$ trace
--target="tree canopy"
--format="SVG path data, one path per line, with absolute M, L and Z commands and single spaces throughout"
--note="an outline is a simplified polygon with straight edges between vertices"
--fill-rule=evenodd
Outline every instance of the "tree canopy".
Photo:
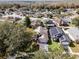
M 31 23 L 30 18 L 25 16 L 24 24 L 26 27 L 30 27 Z
M 2 55 L 3 54 L 7 54 L 8 53 L 10 54 L 14 54 L 18 51 L 25 52 L 29 51 L 27 50 L 30 49 L 33 44 L 32 45 L 33 42 L 32 37 L 34 34 L 33 30 L 29 28 L 24 27 L 23 25 L 17 24 L 16 25 L 11 23 L 6 22 L 8 23 L 3 22 L 5 23 L 0 23 L 0 43 L 1 41 L 0 46 L 0 54 Z
M 79 17 L 76 18 L 75 17 L 72 21 L 72 25 L 73 24 L 78 27 L 79 27 Z

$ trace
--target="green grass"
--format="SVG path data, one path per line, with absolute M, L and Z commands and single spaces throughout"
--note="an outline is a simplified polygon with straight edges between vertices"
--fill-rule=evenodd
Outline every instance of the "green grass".
M 55 51 L 53 50 L 58 51 L 63 51 L 63 49 L 61 45 L 59 44 L 57 43 L 59 42 L 52 42 L 52 44 L 48 46 L 49 50 Z
M 71 27 L 75 27 L 75 25 L 70 23 L 69 26 Z

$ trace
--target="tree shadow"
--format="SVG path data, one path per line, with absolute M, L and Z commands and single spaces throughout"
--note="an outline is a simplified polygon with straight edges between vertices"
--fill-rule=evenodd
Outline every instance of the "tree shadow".
M 71 47 L 75 47 L 75 45 L 72 41 L 69 45 Z

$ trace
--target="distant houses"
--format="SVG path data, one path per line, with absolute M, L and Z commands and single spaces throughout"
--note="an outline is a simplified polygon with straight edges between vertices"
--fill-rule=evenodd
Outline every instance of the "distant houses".
M 69 24 L 70 24 L 72 19 L 69 17 L 64 17 L 62 18 L 61 18 L 60 22 L 60 26 L 69 26 Z
M 76 14 L 76 11 L 73 9 L 67 8 L 69 9 L 65 9 L 60 13 L 63 14 Z
M 47 9 L 39 10 L 38 9 L 32 10 L 29 8 L 28 10 L 27 7 L 23 7 L 25 8 L 13 9 L 9 8 L 4 10 L 0 10 L 0 17 L 4 19 L 1 19 L 0 21 L 8 20 L 13 22 L 14 21 L 20 20 L 17 22 L 19 23 L 23 23 L 25 19 L 26 16 L 30 16 L 29 17 L 31 21 L 31 25 L 35 30 L 35 31 L 39 36 L 39 34 L 42 35 L 38 38 L 39 40 L 38 39 L 39 43 L 43 44 L 41 43 L 43 43 L 47 44 L 48 40 L 48 36 L 50 35 L 51 39 L 53 40 L 57 40 L 64 46 L 68 46 L 70 42 L 71 38 L 70 40 L 71 37 L 73 41 L 79 40 L 79 33 L 78 35 L 79 31 L 77 28 L 73 28 L 66 30 L 68 32 L 67 36 L 63 31 L 62 28 L 57 27 L 60 26 L 69 26 L 70 22 L 71 24 L 72 19 L 78 16 L 79 16 L 78 13 L 77 15 L 74 9 L 66 9 L 63 11 L 59 11 L 59 9 L 51 10 L 53 11 L 48 11 Z M 73 15 L 69 15 L 62 17 L 64 16 L 60 16 L 61 13 L 61 15 L 66 14 L 71 14 Z M 58 14 L 60 17 L 57 17 Z M 42 26 L 43 24 L 44 26 L 45 27 Z M 49 34 L 48 33 L 49 31 Z
M 60 19 L 59 25 L 62 26 L 69 26 L 70 23 L 72 23 L 72 20 L 77 17 L 79 17 L 78 13 L 77 15 L 76 13 L 75 15 L 62 17 Z

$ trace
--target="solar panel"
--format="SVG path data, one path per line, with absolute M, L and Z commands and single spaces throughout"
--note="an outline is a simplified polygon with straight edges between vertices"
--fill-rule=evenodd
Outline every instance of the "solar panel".
M 54 35 L 58 33 L 58 32 L 56 28 L 57 27 L 54 27 L 49 30 L 52 36 L 56 36 Z
M 56 27 L 52 27 L 51 29 L 50 27 L 50 32 L 52 35 L 53 36 L 58 36 L 63 33 L 61 29 L 60 31 L 60 28 Z
M 68 41 L 65 35 L 64 35 L 58 39 L 62 42 L 68 42 Z
M 59 28 L 57 28 L 60 33 L 63 34 L 64 34 L 64 31 L 62 29 L 58 27 Z
M 59 38 L 64 34 L 59 33 L 55 35 L 58 39 Z
M 63 30 L 57 27 L 51 27 L 53 28 L 49 28 L 51 29 L 49 30 L 52 37 L 56 39 L 60 39 L 58 40 L 60 41 L 62 45 L 68 45 L 69 43 L 69 41 L 67 40 L 69 40 L 67 36 L 64 34 Z
M 53 34 L 59 33 L 58 32 L 56 28 L 55 28 L 52 29 Z

